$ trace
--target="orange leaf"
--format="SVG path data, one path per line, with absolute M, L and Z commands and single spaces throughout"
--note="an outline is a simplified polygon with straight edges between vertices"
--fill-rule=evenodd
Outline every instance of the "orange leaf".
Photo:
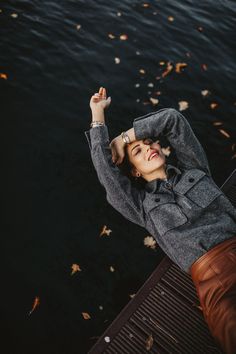
M 165 77 L 168 73 L 172 71 L 173 67 L 174 66 L 170 64 L 172 63 L 168 62 L 167 65 L 167 66 L 166 70 L 162 73 L 162 77 Z
M 3 73 L 0 73 L 0 78 L 3 79 L 7 80 L 8 76 L 7 78 L 7 74 Z
M 181 73 L 181 69 L 187 66 L 187 63 L 176 63 L 176 67 L 175 70 L 177 73 Z
M 72 264 L 71 268 L 72 268 L 71 276 L 72 275 L 76 273 L 76 272 L 81 271 L 81 269 L 79 265 L 77 264 Z
M 82 315 L 85 320 L 91 319 L 91 317 L 88 313 L 84 312 L 82 312 Z
M 219 104 L 215 102 L 214 102 L 210 104 L 211 109 L 216 109 L 214 108 L 218 107 Z
M 34 301 L 32 309 L 30 310 L 29 315 L 31 315 L 31 313 L 35 310 L 38 305 L 39 307 L 40 301 L 39 297 L 36 296 Z
M 100 236 L 107 235 L 105 236 L 109 236 L 112 231 L 113 230 L 108 229 L 106 225 L 104 225 L 100 234 Z

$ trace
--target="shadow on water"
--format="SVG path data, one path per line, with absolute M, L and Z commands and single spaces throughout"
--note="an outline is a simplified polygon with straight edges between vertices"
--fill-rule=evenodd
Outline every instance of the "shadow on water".
M 111 138 L 131 127 L 134 117 L 165 107 L 178 108 L 178 101 L 187 101 L 190 107 L 184 111 L 206 152 L 215 181 L 219 186 L 235 167 L 235 110 L 236 106 L 235 87 L 235 27 L 236 9 L 233 1 L 195 3 L 189 0 L 177 1 L 154 1 L 145 7 L 144 3 L 125 1 L 121 3 L 98 1 L 22 1 L 2 3 L 0 15 L 1 27 L 0 72 L 8 76 L 0 78 L 3 150 L 2 170 L 3 180 L 2 187 L 4 214 L 1 239 L 2 248 L 1 331 L 6 342 L 7 353 L 86 353 L 96 340 L 130 299 L 130 295 L 136 292 L 163 257 L 160 248 L 155 251 L 144 247 L 143 240 L 147 234 L 145 230 L 127 221 L 106 202 L 105 191 L 98 181 L 92 164 L 84 131 L 88 129 L 91 117 L 89 106 L 90 96 L 102 85 L 113 98 L 106 118 Z M 159 65 L 161 61 L 175 63 L 184 61 L 187 65 L 180 74 L 173 71 L 162 79 L 161 74 L 167 66 Z M 104 224 L 113 231 L 109 237 L 98 237 Z M 41 303 L 30 316 L 28 314 L 37 295 Z M 72 263 L 79 264 L 82 271 L 71 276 Z M 92 318 L 85 321 L 81 312 L 88 312 Z M 149 97 L 159 99 L 158 105 L 153 105 Z M 203 98 L 201 90 L 209 90 L 210 94 Z M 127 40 L 120 40 L 120 34 L 127 34 Z M 219 103 L 215 109 L 210 109 L 210 103 Z M 115 58 L 120 58 L 120 63 L 116 65 Z M 213 124 L 218 121 L 223 123 L 219 126 Z

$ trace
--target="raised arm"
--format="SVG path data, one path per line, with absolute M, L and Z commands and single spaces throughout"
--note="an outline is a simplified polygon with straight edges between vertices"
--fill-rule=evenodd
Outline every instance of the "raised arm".
M 201 144 L 194 133 L 188 121 L 180 112 L 175 109 L 169 108 L 164 108 L 154 112 L 152 112 L 134 119 L 133 124 L 133 128 L 127 131 L 131 141 L 144 139 L 150 137 L 157 137 L 162 133 L 168 140 L 175 151 L 178 161 L 179 166 L 187 169 L 194 168 L 198 168 L 204 170 L 207 174 L 211 176 L 211 173 L 206 154 Z
M 106 191 L 106 199 L 111 205 L 127 219 L 145 228 L 145 217 L 143 209 L 143 200 L 144 194 L 132 185 L 128 177 L 122 174 L 120 170 L 112 160 L 111 148 L 109 144 L 109 137 L 108 128 L 105 124 L 100 126 L 94 127 L 84 132 L 89 145 L 92 161 L 96 171 L 99 181 Z M 92 121 L 98 121 L 105 122 L 104 112 L 100 110 L 92 110 Z

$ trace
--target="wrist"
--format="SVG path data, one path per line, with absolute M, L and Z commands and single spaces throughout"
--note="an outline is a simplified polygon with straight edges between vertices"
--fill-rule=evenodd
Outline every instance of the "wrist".
M 105 121 L 104 110 L 102 109 L 95 109 L 93 110 L 92 111 L 92 120 L 95 121 L 100 121 L 104 122 Z

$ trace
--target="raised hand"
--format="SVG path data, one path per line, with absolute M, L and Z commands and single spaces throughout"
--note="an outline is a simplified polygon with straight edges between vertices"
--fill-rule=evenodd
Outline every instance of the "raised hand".
M 111 101 L 111 97 L 106 98 L 106 90 L 104 87 L 100 87 L 99 92 L 96 93 L 91 97 L 90 102 L 90 107 L 92 111 L 95 111 L 100 109 L 104 110 L 105 109 L 110 105 Z

